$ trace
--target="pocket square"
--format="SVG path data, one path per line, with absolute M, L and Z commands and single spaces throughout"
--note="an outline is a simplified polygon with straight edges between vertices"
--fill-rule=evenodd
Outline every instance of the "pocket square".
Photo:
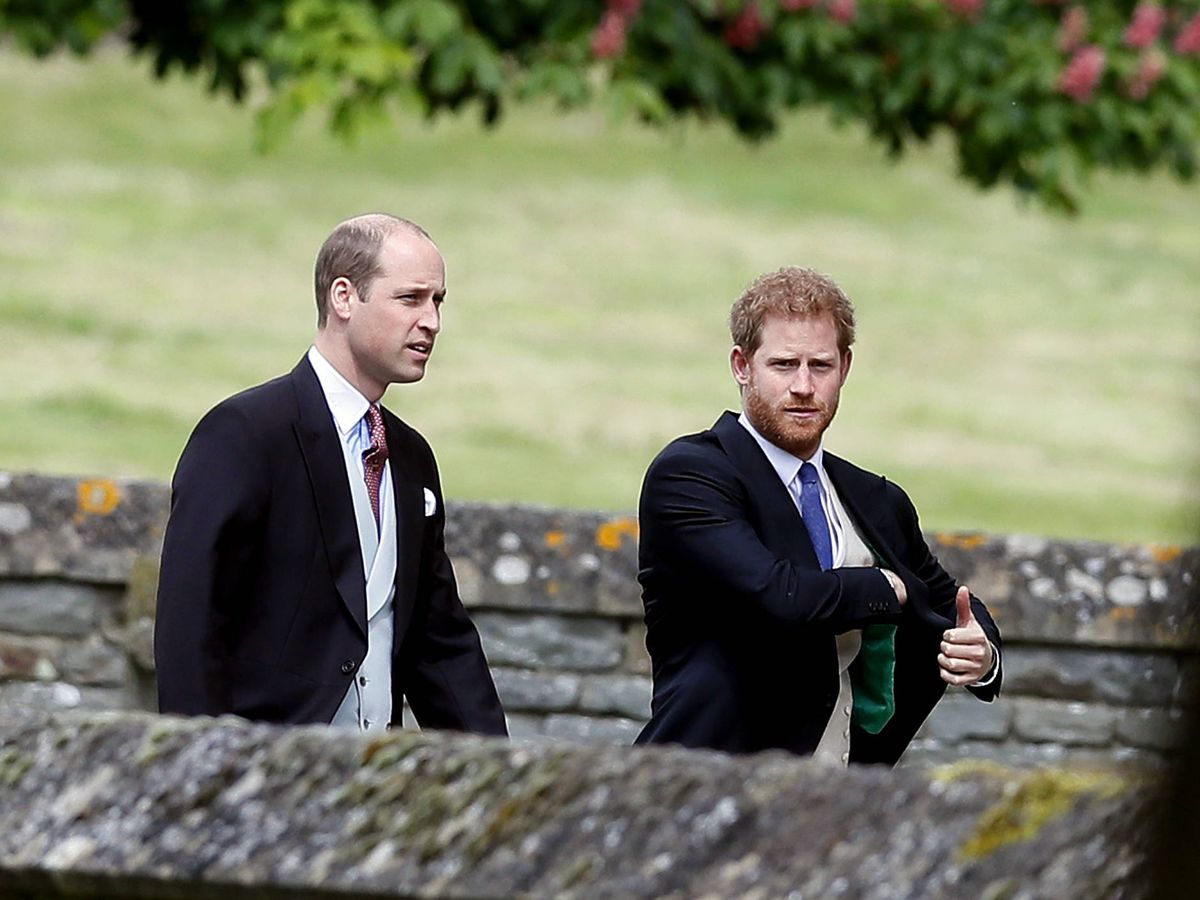
M 437 501 L 435 495 L 428 487 L 423 489 L 424 493 L 424 515 L 427 517 L 434 515 L 437 510 Z

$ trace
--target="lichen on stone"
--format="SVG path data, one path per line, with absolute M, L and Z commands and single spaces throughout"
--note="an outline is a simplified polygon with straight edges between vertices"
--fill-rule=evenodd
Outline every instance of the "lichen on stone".
M 1047 824 L 1063 816 L 1086 798 L 1111 799 L 1128 791 L 1134 784 L 1134 778 L 1112 772 L 1038 769 L 1018 781 L 1010 781 L 1005 785 L 1001 798 L 980 815 L 973 834 L 960 849 L 959 856 L 964 861 L 984 857 L 1005 846 L 1035 838 Z M 935 774 L 936 778 L 949 781 L 968 775 L 1006 775 L 1011 779 L 1011 771 L 991 763 L 970 761 L 943 768 Z
M 11 748 L 0 752 L 0 785 L 10 789 L 16 786 L 33 765 L 33 761 L 28 755 Z

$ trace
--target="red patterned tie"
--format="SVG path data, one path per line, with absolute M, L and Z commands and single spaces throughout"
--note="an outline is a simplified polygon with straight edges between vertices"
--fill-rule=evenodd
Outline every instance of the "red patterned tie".
M 384 426 L 381 413 L 377 404 L 370 405 L 365 417 L 370 431 L 372 446 L 363 453 L 364 475 L 372 510 L 376 520 L 378 530 L 380 526 L 380 509 L 379 496 L 383 470 L 388 458 L 388 451 Z

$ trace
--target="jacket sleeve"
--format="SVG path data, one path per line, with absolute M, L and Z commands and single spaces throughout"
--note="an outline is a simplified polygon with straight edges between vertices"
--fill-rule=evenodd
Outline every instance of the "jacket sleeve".
M 160 712 L 214 716 L 230 710 L 229 657 L 231 649 L 227 624 L 235 613 L 233 605 L 248 578 L 257 541 L 256 528 L 266 504 L 269 487 L 265 466 L 266 455 L 255 445 L 246 415 L 227 403 L 215 408 L 199 422 L 182 454 L 172 482 L 171 508 L 163 542 L 154 640 Z
M 675 442 L 652 463 L 644 481 L 639 509 L 643 584 L 664 576 L 675 582 L 692 584 L 717 603 L 727 603 L 729 615 L 757 615 L 776 627 L 823 625 L 840 632 L 872 623 L 897 621 L 901 608 L 887 580 L 877 568 L 851 567 L 822 571 L 779 557 L 764 544 L 747 516 L 748 501 L 743 484 L 728 460 L 705 447 Z
M 436 509 L 432 516 L 422 555 L 416 615 L 398 656 L 398 664 L 404 668 L 399 683 L 421 728 L 445 729 L 503 736 L 507 734 L 505 716 L 475 627 L 461 602 L 451 564 L 445 549 L 445 510 L 435 466 L 431 464 Z
M 889 483 L 890 501 L 900 519 L 901 526 L 908 539 L 904 561 L 914 577 L 920 580 L 928 590 L 929 608 L 942 619 L 944 628 L 954 627 L 956 620 L 955 598 L 960 585 L 941 565 L 925 541 L 916 509 L 904 491 L 894 484 Z M 981 685 L 968 685 L 967 689 L 981 699 L 989 701 L 999 695 L 1002 679 L 1002 642 L 999 630 L 984 602 L 972 593 L 971 604 L 973 614 L 995 649 L 994 678 Z

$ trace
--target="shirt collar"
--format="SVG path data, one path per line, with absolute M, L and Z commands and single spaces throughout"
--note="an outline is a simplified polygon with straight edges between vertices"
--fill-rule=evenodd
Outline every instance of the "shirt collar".
M 738 415 L 738 421 L 756 441 L 785 486 L 790 486 L 795 479 L 802 464 L 806 461 L 814 464 L 820 478 L 824 481 L 823 456 L 823 447 L 820 443 L 817 449 L 808 460 L 804 460 L 786 451 L 772 443 L 755 429 L 744 412 Z
M 370 405 L 366 399 L 313 345 L 309 350 L 307 356 L 321 386 L 338 431 L 344 440 L 351 434 L 365 415 Z

